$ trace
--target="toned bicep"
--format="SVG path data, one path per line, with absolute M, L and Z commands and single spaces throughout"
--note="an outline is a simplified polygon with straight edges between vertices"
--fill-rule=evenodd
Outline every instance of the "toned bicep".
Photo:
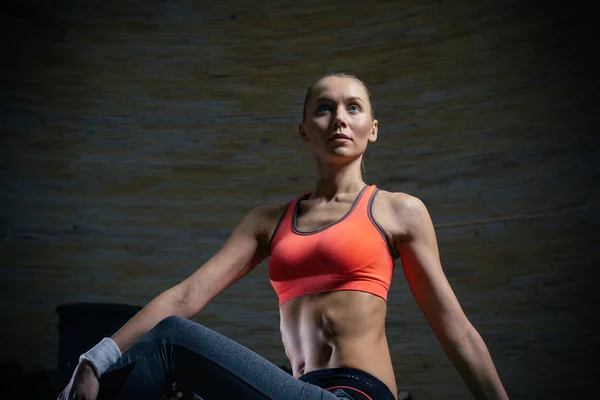
M 261 218 L 261 213 L 259 209 L 254 209 L 246 216 L 235 229 L 219 251 L 184 281 L 180 284 L 183 296 L 184 305 L 187 309 L 186 314 L 196 315 L 201 309 L 215 297 L 238 280 L 242 278 L 268 256 L 262 238 L 262 226 L 264 222 Z

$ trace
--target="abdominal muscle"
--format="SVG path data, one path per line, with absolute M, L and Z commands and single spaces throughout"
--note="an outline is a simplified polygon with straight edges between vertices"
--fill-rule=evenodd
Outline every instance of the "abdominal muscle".
M 330 368 L 349 367 L 361 370 L 374 376 L 386 384 L 396 397 L 397 388 L 385 331 L 386 302 L 382 298 L 364 292 L 354 291 L 336 291 L 304 295 L 290 300 L 281 305 L 280 310 L 281 321 L 280 326 L 283 344 L 292 368 L 293 376 L 297 378 L 311 371 Z

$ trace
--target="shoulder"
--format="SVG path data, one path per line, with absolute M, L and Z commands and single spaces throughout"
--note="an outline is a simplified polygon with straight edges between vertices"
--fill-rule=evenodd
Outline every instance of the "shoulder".
M 402 192 L 392 192 L 381 189 L 379 189 L 377 198 L 379 198 L 382 205 L 386 207 L 399 216 L 414 213 L 419 213 L 426 211 L 426 207 L 422 200 L 415 196 Z
M 388 221 L 389 228 L 393 236 L 404 236 L 409 234 L 418 226 L 430 220 L 429 212 L 421 199 L 415 196 L 402 192 L 392 192 L 380 189 L 373 205 L 379 209 L 379 214 Z
M 256 206 L 249 211 L 244 220 L 248 225 L 252 226 L 256 234 L 267 241 L 271 236 L 279 221 L 282 217 L 290 204 L 290 200 L 285 202 L 270 204 L 264 204 Z
M 274 219 L 278 220 L 286 210 L 291 202 L 289 201 L 275 204 L 264 204 L 257 206 L 250 210 L 248 215 L 255 219 L 265 221 L 270 221 Z

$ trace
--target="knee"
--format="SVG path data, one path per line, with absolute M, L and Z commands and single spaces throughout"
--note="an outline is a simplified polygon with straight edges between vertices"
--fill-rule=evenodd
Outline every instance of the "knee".
M 193 339 L 195 340 L 206 335 L 206 331 L 209 331 L 205 327 L 195 322 L 185 318 L 177 316 L 169 316 L 160 321 L 149 333 L 149 336 L 163 344 L 168 344 L 185 343 Z
M 182 317 L 176 316 L 170 316 L 161 320 L 155 327 L 155 329 L 160 330 L 168 330 L 175 329 L 184 325 L 190 322 L 190 321 Z

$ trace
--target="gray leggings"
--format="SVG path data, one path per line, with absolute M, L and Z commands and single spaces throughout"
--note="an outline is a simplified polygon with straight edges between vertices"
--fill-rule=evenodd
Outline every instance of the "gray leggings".
M 142 399 L 147 400 L 160 399 L 175 381 L 185 389 L 195 393 L 205 400 L 221 399 L 278 400 L 337 400 L 354 398 L 341 389 L 330 392 L 315 385 L 296 379 L 285 371 L 250 350 L 218 333 L 192 321 L 179 317 L 168 317 L 160 322 L 147 334 L 133 346 L 101 377 L 99 399 Z

